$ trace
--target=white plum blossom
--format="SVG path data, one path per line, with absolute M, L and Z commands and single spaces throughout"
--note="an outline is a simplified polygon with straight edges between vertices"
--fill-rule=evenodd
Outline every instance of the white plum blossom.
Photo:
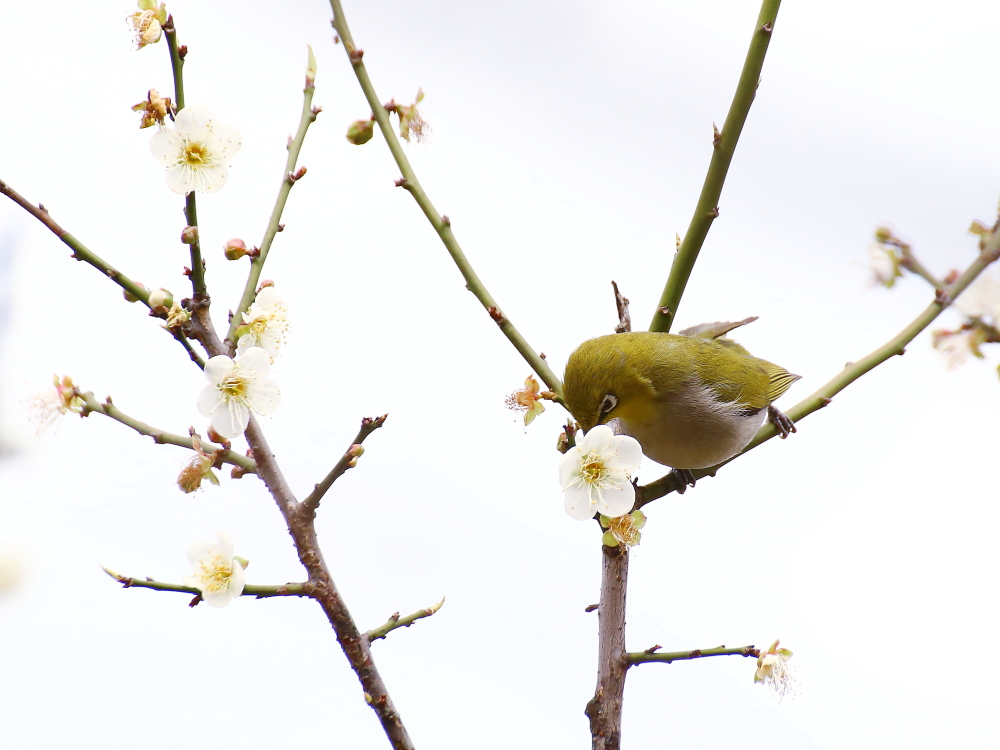
M 186 194 L 196 190 L 207 193 L 215 192 L 222 188 L 228 177 L 228 163 L 237 155 L 241 147 L 241 135 L 235 127 L 217 122 L 212 111 L 204 106 L 195 105 L 186 107 L 176 114 L 174 129 L 162 128 L 155 133 L 150 143 L 150 150 L 153 157 L 167 167 L 166 179 L 168 187 L 176 193 Z
M 957 299 L 954 304 L 957 309 L 964 315 L 971 318 L 991 318 L 995 321 L 1000 321 L 1000 281 L 987 270 L 980 274 Z
M 778 648 L 780 641 L 776 639 L 767 651 L 761 651 L 757 661 L 757 669 L 754 676 L 754 682 L 766 684 L 779 701 L 784 697 L 795 693 L 795 681 L 787 662 L 793 655 L 789 649 Z
M 896 279 L 901 277 L 900 260 L 898 253 L 894 247 L 879 243 L 874 243 L 868 247 L 869 257 L 867 266 L 872 273 L 872 280 L 874 285 L 880 285 L 890 288 L 894 285 Z
M 631 482 L 631 476 L 641 463 L 642 453 L 640 443 L 629 435 L 615 435 L 611 428 L 605 425 L 593 427 L 578 445 L 568 450 L 562 459 L 559 467 L 560 481 L 565 494 L 565 510 L 576 520 L 589 520 L 599 513 L 609 518 L 616 518 L 630 512 L 635 500 L 635 490 Z
M 198 401 L 198 407 L 202 414 L 210 417 L 212 426 L 216 432 L 224 438 L 231 439 L 241 435 L 247 427 L 251 411 L 264 416 L 271 415 L 280 404 L 280 389 L 274 381 L 266 378 L 270 368 L 270 358 L 264 348 L 250 347 L 239 353 L 235 360 L 223 355 L 213 357 L 206 363 L 204 371 L 209 383 L 203 390 Z
M 34 396 L 27 404 L 29 417 L 36 427 L 36 433 L 40 438 L 47 429 L 62 416 L 69 413 L 81 414 L 84 410 L 85 402 L 78 392 L 70 376 L 61 377 L 53 375 L 53 388 L 44 389 Z
M 286 302 L 271 286 L 259 290 L 247 313 L 243 313 L 244 324 L 249 329 L 238 339 L 238 348 L 241 352 L 251 347 L 258 347 L 265 350 L 273 363 L 276 358 L 280 348 L 285 342 L 289 327 L 287 315 L 288 308 Z
M 242 595 L 245 585 L 245 575 L 243 561 L 234 557 L 234 546 L 230 536 L 218 531 L 216 542 L 196 542 L 189 546 L 186 556 L 195 574 L 185 577 L 185 584 L 199 590 L 204 601 L 212 607 L 225 607 L 231 600 Z

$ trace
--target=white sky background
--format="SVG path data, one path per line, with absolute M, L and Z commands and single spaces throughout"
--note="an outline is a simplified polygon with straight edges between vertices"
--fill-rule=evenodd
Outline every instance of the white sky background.
M 440 613 L 373 645 L 374 656 L 418 748 L 587 747 L 584 706 L 594 689 L 597 615 L 582 611 L 599 598 L 599 531 L 564 514 L 553 447 L 563 415 L 552 407 L 526 431 L 502 403 L 529 371 L 474 299 L 411 198 L 391 184 L 398 175 L 380 136 L 359 149 L 342 138 L 349 122 L 369 113 L 322 1 L 283 3 L 169 3 L 188 51 L 186 96 L 242 129 L 243 145 L 224 191 L 198 199 L 216 321 L 237 301 L 247 266 L 224 261 L 220 247 L 229 236 L 260 243 L 299 113 L 307 42 L 319 58 L 316 103 L 324 107 L 302 150 L 308 176 L 295 187 L 265 272 L 290 303 L 295 334 L 275 368 L 284 403 L 265 428 L 292 486 L 304 495 L 350 443 L 362 416 L 391 415 L 322 504 L 318 531 L 335 578 L 362 630 L 448 597 Z M 846 390 L 787 441 L 773 441 L 686 494 L 657 500 L 630 569 L 628 648 L 767 645 L 776 637 L 794 651 L 802 695 L 779 705 L 752 680 L 754 661 L 733 657 L 637 668 L 627 678 L 624 747 L 765 748 L 997 747 L 997 571 L 996 360 L 947 372 L 925 333 L 908 350 Z M 185 497 L 173 484 L 186 453 L 153 444 L 108 419 L 70 420 L 36 441 L 18 401 L 58 371 L 139 418 L 177 433 L 204 422 L 194 406 L 204 378 L 156 323 L 13 204 L 0 202 L 0 287 L 8 289 L 0 375 L 0 553 L 22 560 L 21 585 L 0 598 L 0 718 L 6 747 L 386 747 L 382 732 L 319 609 L 308 601 L 239 599 L 224 610 L 186 607 L 188 596 L 118 588 L 99 568 L 181 582 L 188 543 L 228 530 L 254 584 L 300 580 L 302 573 L 273 502 L 253 477 Z M 502 308 L 558 371 L 579 341 L 613 330 L 612 278 L 631 300 L 636 329 L 646 326 L 669 269 L 676 232 L 685 232 L 711 153 L 711 123 L 724 121 L 758 10 L 757 2 L 347 2 L 346 13 L 381 98 L 408 102 L 422 85 L 432 142 L 408 149 L 421 180 Z M 891 224 L 934 272 L 967 266 L 976 253 L 968 222 L 992 219 L 1000 189 L 995 37 L 1000 8 L 980 2 L 862 2 L 789 3 L 781 10 L 758 92 L 709 237 L 681 308 L 679 325 L 761 316 L 737 337 L 754 352 L 804 376 L 779 404 L 789 407 L 898 332 L 933 296 L 916 277 L 891 292 L 869 288 L 863 263 L 873 227 Z M 0 10 L 0 176 L 105 258 L 136 279 L 185 295 L 182 198 L 170 192 L 129 107 L 151 87 L 171 91 L 166 43 L 131 52 L 125 2 L 79 6 L 19 3 Z M 639 472 L 644 482 L 661 475 L 652 463 Z

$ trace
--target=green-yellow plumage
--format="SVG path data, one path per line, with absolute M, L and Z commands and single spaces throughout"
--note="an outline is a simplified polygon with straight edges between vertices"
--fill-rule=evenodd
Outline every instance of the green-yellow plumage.
M 645 454 L 653 460 L 680 469 L 704 468 L 722 462 L 744 449 L 762 423 L 768 407 L 799 378 L 783 368 L 753 356 L 733 340 L 719 337 L 741 324 L 714 324 L 689 331 L 689 335 L 643 332 L 613 334 L 592 339 L 581 344 L 568 359 L 563 385 L 564 395 L 571 412 L 585 430 L 618 418 L 624 431 L 639 440 Z

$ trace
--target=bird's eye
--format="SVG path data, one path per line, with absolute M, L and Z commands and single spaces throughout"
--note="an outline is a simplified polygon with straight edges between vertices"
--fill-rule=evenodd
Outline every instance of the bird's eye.
M 617 406 L 617 399 L 614 395 L 606 394 L 600 408 L 600 414 L 607 414 Z

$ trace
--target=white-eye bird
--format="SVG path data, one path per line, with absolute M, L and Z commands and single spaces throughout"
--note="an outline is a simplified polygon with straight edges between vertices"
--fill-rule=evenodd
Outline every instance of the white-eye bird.
M 747 446 L 768 415 L 784 437 L 795 428 L 790 419 L 770 405 L 799 378 L 781 367 L 750 355 L 742 346 L 723 335 L 755 318 L 736 323 L 715 323 L 688 329 L 680 335 L 651 332 L 616 333 L 585 341 L 568 358 L 562 390 L 568 407 L 584 431 L 617 418 L 623 432 L 639 440 L 644 454 L 653 460 L 679 470 L 711 467 L 739 453 Z

